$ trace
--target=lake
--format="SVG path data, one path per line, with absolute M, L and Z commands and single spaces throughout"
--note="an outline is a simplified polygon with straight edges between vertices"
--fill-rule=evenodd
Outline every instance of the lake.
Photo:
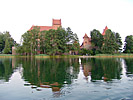
M 0 100 L 133 100 L 133 58 L 84 58 L 57 58 L 59 59 L 53 58 L 38 59 L 32 58 L 0 58 Z

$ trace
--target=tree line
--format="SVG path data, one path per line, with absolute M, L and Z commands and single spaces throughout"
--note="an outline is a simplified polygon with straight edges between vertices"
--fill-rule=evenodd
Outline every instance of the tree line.
M 40 31 L 40 28 L 38 27 L 34 27 L 32 30 L 28 31 L 22 35 L 21 42 L 22 40 L 22 45 L 19 45 L 17 48 L 17 53 L 25 55 L 34 55 L 42 53 L 42 54 L 55 55 L 70 54 L 71 51 L 71 54 L 79 54 L 83 55 L 87 54 L 89 55 L 102 54 L 110 54 L 121 53 L 122 51 L 122 42 L 121 37 L 119 33 L 113 32 L 109 29 L 105 32 L 105 35 L 102 35 L 99 30 L 97 30 L 95 29 L 90 32 L 91 38 L 91 48 L 87 50 L 85 49 L 80 49 L 79 41 L 76 33 L 73 33 L 70 27 L 66 28 L 67 29 L 61 28 L 61 27 L 56 30 L 52 29 L 47 31 Z M 125 44 L 123 52 L 126 53 L 133 53 L 133 35 L 132 35 L 125 37 Z
M 2 33 L 1 31 L 0 33 L 0 53 L 7 54 L 12 54 L 12 46 L 13 46 L 17 45 L 16 41 L 13 39 L 8 31 L 4 32 Z
M 91 55 L 100 54 L 110 54 L 121 53 L 122 51 L 122 43 L 123 45 L 121 38 L 120 34 L 115 32 L 112 32 L 110 29 L 106 30 L 105 35 L 102 35 L 99 30 L 94 29 L 94 31 L 93 29 L 90 33 L 91 37 L 91 49 L 85 50 L 87 49 L 83 49 L 79 52 L 82 52 L 80 53 L 84 55 L 87 54 Z M 123 49 L 124 49 L 123 52 L 126 53 L 133 53 L 133 35 L 129 35 L 131 36 L 128 36 L 125 38 L 125 42 L 124 46 L 125 45 Z
M 73 54 L 87 55 L 104 54 L 110 54 L 121 53 L 122 51 L 123 50 L 123 53 L 133 53 L 133 35 L 130 35 L 125 38 L 125 42 L 124 47 L 122 50 L 122 42 L 121 37 L 119 33 L 113 32 L 109 29 L 105 32 L 105 35 L 102 35 L 99 30 L 97 30 L 95 29 L 90 32 L 91 38 L 91 48 L 87 50 L 88 49 L 80 49 L 79 39 L 78 38 L 76 33 L 73 33 L 70 27 L 66 28 L 61 28 L 61 27 L 56 30 L 52 29 L 47 31 L 40 31 L 40 28 L 38 27 L 34 27 L 33 29 L 24 33 L 21 37 L 21 44 L 17 44 L 15 40 L 13 39 L 8 31 L 1 33 L 0 31 L 0 53 L 7 54 L 11 54 L 12 52 L 12 46 L 15 46 L 16 48 L 16 52 L 20 55 L 33 55 L 40 54 L 57 55 L 61 55 L 66 54 L 64 55 Z
M 51 29 L 47 31 L 42 31 L 41 32 L 39 27 L 34 27 L 32 30 L 28 31 L 22 35 L 21 42 L 22 40 L 22 45 L 17 46 L 17 53 L 24 55 L 34 55 L 42 53 L 43 54 L 54 55 L 58 55 L 67 54 L 71 51 L 76 52 L 76 51 L 78 52 L 80 48 L 79 41 L 77 35 L 77 34 L 72 32 L 71 28 L 69 28 L 69 27 L 65 29 L 60 27 L 60 28 L 56 29 L 58 30 Z

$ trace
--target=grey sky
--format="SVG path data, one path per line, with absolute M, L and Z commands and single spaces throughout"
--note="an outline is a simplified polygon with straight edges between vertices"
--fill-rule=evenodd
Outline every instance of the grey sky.
M 133 34 L 133 0 L 0 0 L 0 30 L 1 32 L 5 31 L 9 31 L 13 38 L 14 38 L 19 44 L 21 35 L 29 29 L 32 25 L 36 25 L 51 26 L 52 24 L 52 20 L 53 18 L 62 20 L 62 26 L 65 28 L 70 27 L 74 33 L 77 33 L 80 41 L 80 43 L 82 43 L 84 34 L 87 33 L 89 37 L 91 31 L 94 29 L 98 29 L 101 33 L 107 24 L 108 28 L 115 32 L 119 32 L 124 42 L 125 36 Z

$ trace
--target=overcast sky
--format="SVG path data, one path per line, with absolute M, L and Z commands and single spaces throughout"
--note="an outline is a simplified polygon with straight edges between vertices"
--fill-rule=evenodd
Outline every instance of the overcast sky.
M 0 32 L 7 31 L 9 31 L 13 38 L 19 43 L 22 34 L 29 30 L 32 25 L 45 26 L 51 26 L 52 24 L 52 19 L 61 19 L 62 21 L 62 27 L 66 28 L 70 27 L 75 34 L 76 32 L 78 36 L 80 41 L 80 45 L 82 43 L 84 34 L 87 33 L 89 37 L 90 35 L 90 31 L 94 30 L 92 29 L 96 29 L 98 30 L 102 33 L 105 26 L 108 26 L 108 28 L 115 32 L 119 32 L 124 42 L 125 36 L 129 35 L 133 35 L 133 0 L 0 0 Z

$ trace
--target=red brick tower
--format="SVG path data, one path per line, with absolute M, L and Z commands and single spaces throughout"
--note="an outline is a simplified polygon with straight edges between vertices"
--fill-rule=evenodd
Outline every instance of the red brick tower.
M 85 34 L 83 38 L 84 39 L 82 44 L 81 47 L 82 48 L 88 49 L 87 50 L 91 48 L 91 38 L 88 37 L 86 33 Z
M 54 30 L 55 28 L 55 30 L 59 27 L 61 27 L 61 18 L 60 20 L 54 19 L 53 18 L 53 22 L 52 26 Z
M 108 30 L 108 29 L 107 25 L 103 31 L 102 35 L 104 36 L 106 34 L 106 30 Z

